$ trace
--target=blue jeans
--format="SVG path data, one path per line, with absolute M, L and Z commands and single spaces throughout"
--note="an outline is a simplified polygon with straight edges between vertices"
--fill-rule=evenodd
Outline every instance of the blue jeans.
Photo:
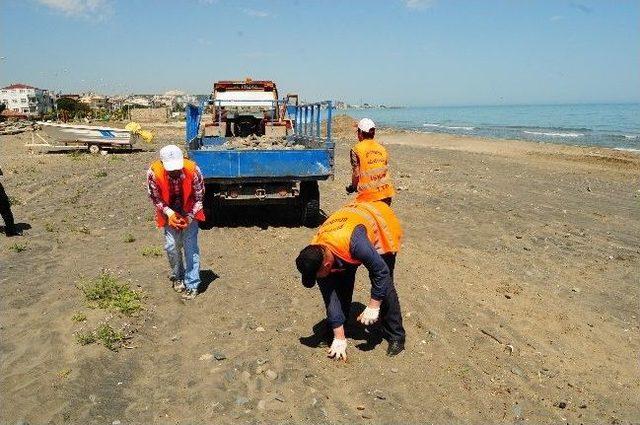
M 164 227 L 165 243 L 165 250 L 167 254 L 173 278 L 177 280 L 183 280 L 187 289 L 197 291 L 200 281 L 199 271 L 200 257 L 197 239 L 198 233 L 198 222 L 194 220 L 183 230 L 179 230 L 166 226 Z M 184 263 L 182 252 L 184 250 Z

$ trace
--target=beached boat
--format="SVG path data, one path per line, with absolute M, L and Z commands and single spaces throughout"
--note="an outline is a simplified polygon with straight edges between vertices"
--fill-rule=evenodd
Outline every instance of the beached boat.
M 39 146 L 55 148 L 64 147 L 86 147 L 90 151 L 96 153 L 105 148 L 111 148 L 118 147 L 131 149 L 136 140 L 136 136 L 126 129 L 98 126 L 66 124 L 47 122 L 37 122 L 46 136 L 44 138 L 36 132 L 36 135 L 43 143 L 32 143 L 27 146 Z

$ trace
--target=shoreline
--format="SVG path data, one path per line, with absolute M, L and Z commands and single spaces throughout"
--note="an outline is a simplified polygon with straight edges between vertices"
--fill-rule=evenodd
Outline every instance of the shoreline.
M 391 128 L 382 128 L 377 137 L 383 144 L 390 145 L 420 147 L 433 149 L 465 152 L 531 160 L 535 158 L 544 158 L 550 160 L 570 161 L 579 163 L 604 166 L 626 172 L 630 171 L 635 174 L 640 174 L 640 152 L 601 147 L 569 145 L 508 139 L 499 139 L 436 133 L 424 133 Z
M 441 133 L 425 131 L 406 129 L 399 127 L 380 127 L 378 135 L 402 134 L 422 136 L 480 140 L 484 142 L 504 142 L 523 143 L 529 145 L 554 146 L 560 148 L 570 148 L 593 149 L 608 151 L 625 152 L 634 154 L 640 156 L 640 148 L 636 149 L 632 148 L 623 148 L 582 144 L 572 144 L 560 143 L 552 141 L 538 141 L 518 139 L 472 135 L 468 135 L 449 133 Z

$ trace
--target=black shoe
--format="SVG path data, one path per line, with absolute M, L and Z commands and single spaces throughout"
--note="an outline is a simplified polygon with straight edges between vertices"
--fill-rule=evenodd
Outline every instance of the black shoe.
M 5 228 L 5 233 L 7 237 L 20 236 L 22 235 L 22 232 L 18 229 L 14 227 L 15 228 Z
M 394 341 L 389 341 L 389 343 L 387 351 L 387 355 L 390 356 L 394 356 L 404 351 L 405 347 L 405 341 L 403 340 L 392 340 Z

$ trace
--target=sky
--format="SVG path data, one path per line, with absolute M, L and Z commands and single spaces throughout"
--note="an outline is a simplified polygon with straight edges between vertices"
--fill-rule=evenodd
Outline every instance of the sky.
M 640 0 L 521 0 L 199 0 L 0 0 L 0 85 L 20 82 L 59 92 L 158 93 L 175 89 L 197 94 L 208 94 L 215 80 L 252 78 L 275 80 L 282 94 L 295 91 L 308 101 L 328 99 L 410 106 L 640 102 Z

